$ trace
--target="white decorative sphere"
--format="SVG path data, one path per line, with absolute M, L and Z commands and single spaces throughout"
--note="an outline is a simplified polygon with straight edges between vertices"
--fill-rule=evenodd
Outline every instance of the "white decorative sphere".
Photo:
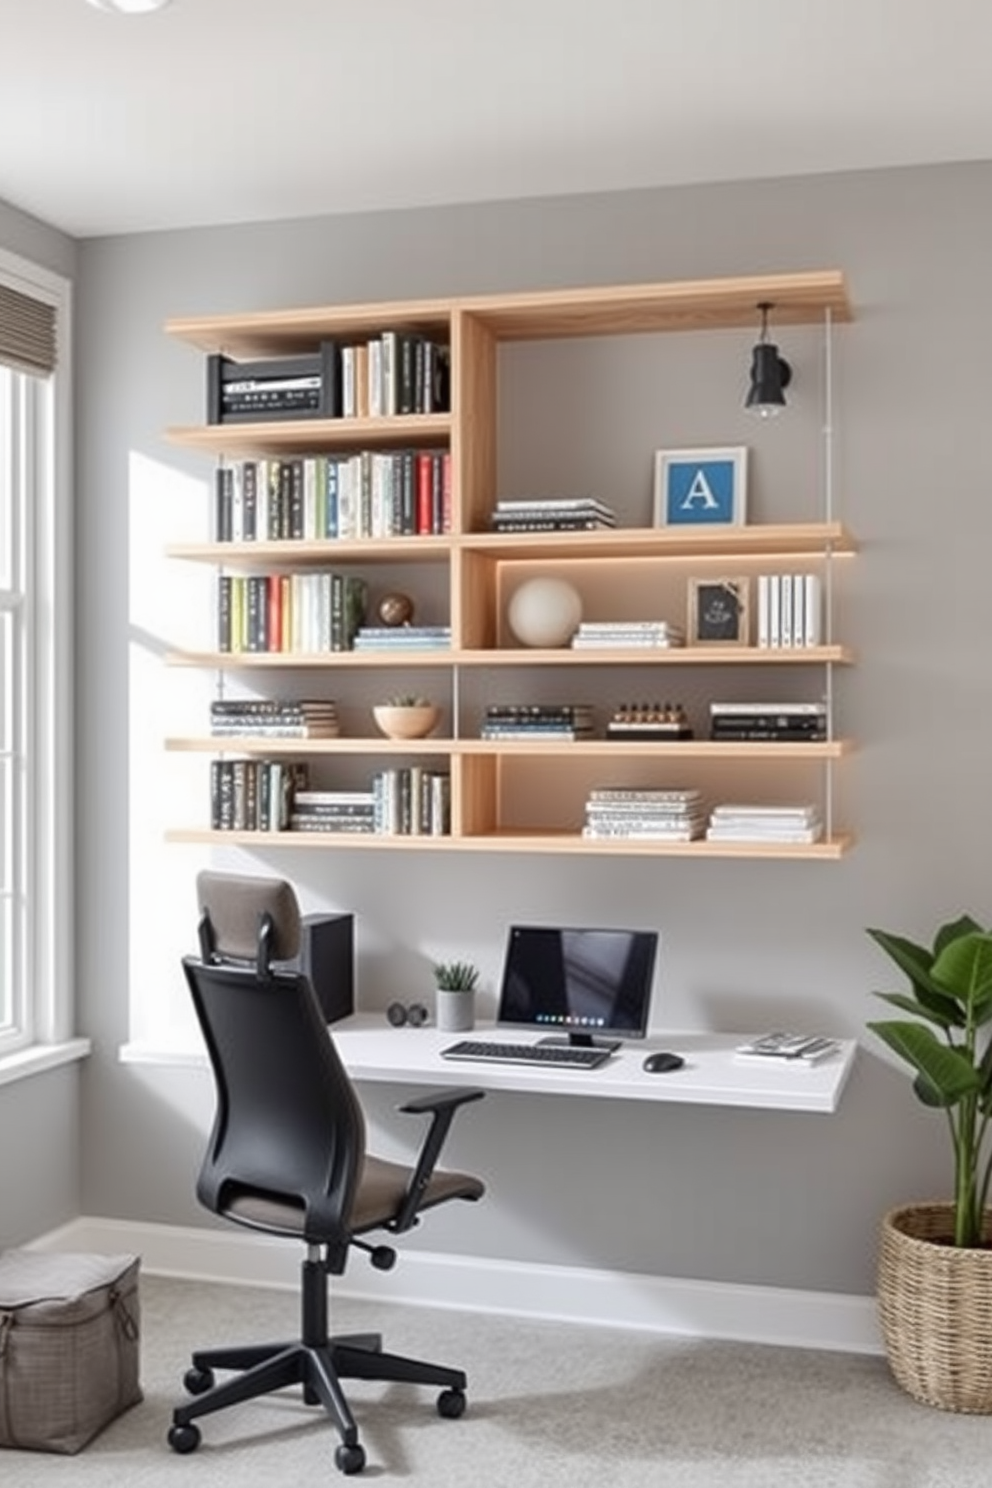
M 516 639 L 527 646 L 552 648 L 567 645 L 578 626 L 582 615 L 582 602 L 579 594 L 571 585 L 561 579 L 546 577 L 528 580 L 516 590 L 510 600 L 507 613 L 508 624 Z

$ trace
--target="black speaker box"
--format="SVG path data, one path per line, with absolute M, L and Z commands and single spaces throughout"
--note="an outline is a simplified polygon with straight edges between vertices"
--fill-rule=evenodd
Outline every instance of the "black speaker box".
M 305 916 L 302 921 L 300 953 L 288 966 L 307 976 L 313 987 L 326 1021 L 331 1024 L 354 1013 L 354 917 L 350 914 Z

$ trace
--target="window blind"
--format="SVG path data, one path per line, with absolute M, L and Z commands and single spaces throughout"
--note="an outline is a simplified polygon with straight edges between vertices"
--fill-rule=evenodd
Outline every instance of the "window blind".
M 54 306 L 20 292 L 0 283 L 0 362 L 21 371 L 46 375 L 54 371 L 57 361 L 56 328 L 56 311 Z

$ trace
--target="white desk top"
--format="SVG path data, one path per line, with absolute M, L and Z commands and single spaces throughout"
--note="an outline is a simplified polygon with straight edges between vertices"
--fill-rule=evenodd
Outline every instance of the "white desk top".
M 855 1058 L 856 1041 L 843 1041 L 839 1052 L 817 1065 L 798 1068 L 792 1063 L 735 1059 L 733 1050 L 747 1035 L 700 1033 L 651 1034 L 647 1040 L 627 1043 L 599 1069 L 533 1067 L 445 1060 L 439 1051 L 467 1035 L 440 1032 L 432 1027 L 395 1029 L 387 1024 L 384 1014 L 359 1014 L 331 1025 L 331 1033 L 348 1071 L 357 1080 L 443 1086 L 476 1086 L 495 1091 L 545 1093 L 778 1110 L 834 1112 Z M 681 1054 L 686 1062 L 680 1070 L 650 1075 L 641 1066 L 649 1051 L 663 1048 Z M 526 1031 L 480 1026 L 469 1036 L 525 1043 L 535 1038 Z

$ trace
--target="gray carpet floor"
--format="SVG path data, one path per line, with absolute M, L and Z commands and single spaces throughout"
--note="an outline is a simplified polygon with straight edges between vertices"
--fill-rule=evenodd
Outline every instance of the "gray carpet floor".
M 353 1482 L 421 1484 L 436 1488 L 633 1488 L 941 1488 L 987 1488 L 992 1472 L 992 1418 L 951 1415 L 918 1405 L 897 1388 L 882 1359 L 790 1349 L 672 1339 L 643 1334 L 344 1299 L 334 1307 L 337 1331 L 382 1330 L 389 1349 L 465 1369 L 469 1378 L 469 1408 L 462 1420 L 442 1420 L 434 1409 L 434 1392 L 411 1386 L 351 1382 L 347 1389 L 369 1459 L 363 1475 L 345 1479 L 333 1466 L 337 1434 L 320 1411 L 304 1406 L 296 1391 L 235 1408 L 204 1420 L 202 1445 L 194 1455 L 178 1457 L 165 1444 L 171 1410 L 182 1398 L 181 1381 L 191 1347 L 294 1336 L 298 1316 L 292 1293 L 145 1277 L 141 1280 L 143 1401 L 113 1423 L 76 1457 L 0 1450 L 0 1481 L 5 1487 L 183 1488 L 261 1488 Z

